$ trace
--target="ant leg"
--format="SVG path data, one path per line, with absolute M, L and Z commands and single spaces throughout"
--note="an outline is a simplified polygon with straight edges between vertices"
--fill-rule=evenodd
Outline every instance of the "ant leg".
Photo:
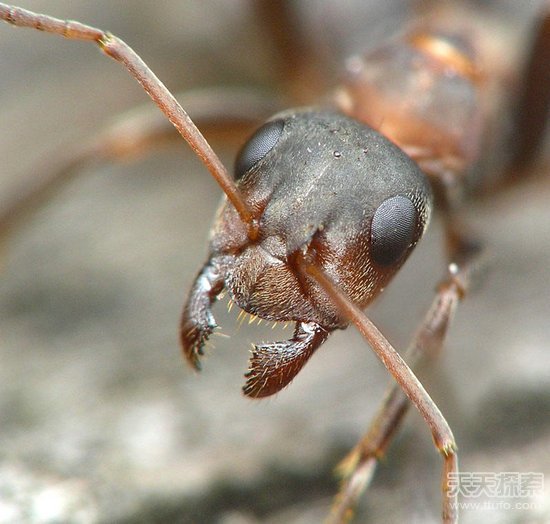
M 534 29 L 534 37 L 525 70 L 521 76 L 524 80 L 523 90 L 516 104 L 515 129 L 511 142 L 514 153 L 511 164 L 511 169 L 507 176 L 510 182 L 521 176 L 521 172 L 526 169 L 536 160 L 536 156 L 545 136 L 544 131 L 548 124 L 548 117 L 550 113 L 550 69 L 548 65 L 550 61 L 550 4 L 548 1 L 544 4 L 539 23 Z
M 293 104 L 306 104 L 325 95 L 331 83 L 326 73 L 326 64 L 323 64 L 319 49 L 313 48 L 298 20 L 296 3 L 292 0 L 280 0 L 276 2 L 269 0 L 256 0 L 253 4 L 257 19 L 262 25 L 272 44 L 274 58 L 272 65 Z M 296 74 L 298 70 L 300 74 Z
M 71 39 L 95 42 L 104 53 L 122 64 L 147 93 L 174 126 L 207 168 L 234 206 L 242 220 L 248 227 L 249 239 L 255 239 L 258 234 L 258 224 L 252 211 L 242 196 L 235 183 L 218 157 L 188 115 L 170 92 L 136 53 L 122 40 L 107 32 L 78 22 L 62 20 L 28 11 L 24 9 L 0 3 L 0 19 L 15 26 L 28 27 L 62 36 Z
M 315 280 L 325 291 L 330 297 L 334 304 L 338 306 L 343 314 L 354 324 L 375 352 L 397 383 L 406 396 L 416 407 L 430 428 L 435 446 L 442 456 L 444 461 L 442 482 L 443 498 L 443 522 L 447 524 L 457 522 L 457 498 L 456 481 L 458 473 L 458 464 L 454 437 L 448 424 L 439 409 L 409 367 L 398 353 L 368 318 L 319 267 L 309 260 L 307 254 L 301 256 L 298 266 L 299 270 Z M 351 515 L 350 506 L 342 506 L 342 513 L 333 515 L 333 522 L 345 522 Z
M 57 191 L 81 172 L 85 168 L 105 162 L 125 161 L 145 154 L 164 145 L 179 142 L 180 138 L 169 121 L 148 103 L 121 115 L 111 124 L 85 143 L 80 145 L 67 153 L 64 149 L 55 155 L 51 155 L 52 161 L 43 163 L 35 171 L 38 175 L 23 179 L 6 199 L 8 206 L 0 212 L 0 243 L 46 202 Z M 187 92 L 177 96 L 181 103 L 201 126 L 209 138 L 217 138 L 218 134 L 237 140 L 279 108 L 279 104 L 270 97 L 248 89 L 238 88 L 207 88 Z

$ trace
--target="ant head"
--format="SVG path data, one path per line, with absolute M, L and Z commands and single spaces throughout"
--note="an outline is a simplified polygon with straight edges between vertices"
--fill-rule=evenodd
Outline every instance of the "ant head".
M 273 394 L 288 384 L 332 330 L 346 327 L 348 322 L 315 278 L 304 272 L 304 257 L 320 269 L 360 307 L 365 307 L 378 295 L 407 258 L 425 230 L 432 206 L 431 192 L 426 178 L 413 161 L 394 145 L 375 131 L 339 113 L 307 109 L 278 114 L 254 133 L 237 157 L 235 175 L 239 189 L 259 226 L 258 234 L 251 240 L 246 225 L 231 202 L 223 201 L 211 234 L 210 258 L 195 282 L 183 314 L 181 335 L 184 352 L 193 366 L 198 368 L 203 343 L 216 326 L 209 306 L 224 287 L 228 290 L 233 302 L 248 313 L 267 320 L 297 322 L 293 338 L 286 341 L 256 345 L 253 351 L 244 391 L 248 396 L 261 397 Z

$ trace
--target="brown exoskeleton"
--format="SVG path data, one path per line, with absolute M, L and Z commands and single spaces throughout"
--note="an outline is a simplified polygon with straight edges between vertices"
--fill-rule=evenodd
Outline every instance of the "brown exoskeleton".
M 308 111 L 288 113 L 278 117 L 266 128 L 276 135 L 251 161 L 246 146 L 238 163 L 239 189 L 246 197 L 239 217 L 231 205 L 226 204 L 212 240 L 213 259 L 202 274 L 185 314 L 182 333 L 187 357 L 196 363 L 201 343 L 213 326 L 206 308 L 225 284 L 229 289 L 233 300 L 246 310 L 261 317 L 276 320 L 295 320 L 300 322 L 292 343 L 257 346 L 246 391 L 252 396 L 271 394 L 287 384 L 330 330 L 345 326 L 354 313 L 334 288 L 334 281 L 362 307 L 376 296 L 416 243 L 426 223 L 429 200 L 425 179 L 406 158 L 378 135 L 334 113 Z M 386 125 L 378 124 L 379 114 L 371 112 L 374 127 L 379 127 L 409 152 L 430 174 L 452 176 L 453 172 L 474 161 L 476 155 L 460 147 L 435 153 L 424 143 L 418 144 L 391 134 L 392 122 L 386 115 Z M 332 186 L 306 180 L 298 189 L 294 180 L 270 180 L 272 164 L 283 163 L 274 147 L 290 148 L 290 158 L 296 163 L 311 164 L 306 153 L 318 146 L 320 151 L 314 157 L 319 164 L 316 172 L 328 172 Z M 395 187 L 377 182 L 380 187 L 362 208 L 360 203 L 367 187 L 350 188 L 349 179 L 335 180 L 334 172 L 342 165 L 348 166 L 346 173 L 366 166 L 383 179 L 394 180 L 390 172 L 410 173 L 410 179 L 395 178 Z M 442 288 L 436 310 L 443 318 L 440 328 L 443 334 L 457 300 L 466 289 L 469 266 L 466 271 L 455 265 L 447 287 Z M 457 234 L 454 216 L 449 223 L 450 255 L 468 259 L 477 250 Z M 412 38 L 412 46 L 434 60 L 436 74 L 439 60 L 449 59 L 449 55 L 437 56 L 437 44 L 453 44 L 444 40 Z M 352 457 L 351 478 L 355 481 L 365 473 L 360 468 L 372 467 L 370 451 L 364 443 Z M 310 144 L 296 150 L 290 140 L 294 129 L 303 130 L 307 127 Z M 341 106 L 349 112 L 356 103 L 352 87 L 340 93 Z M 461 63 L 454 63 L 456 77 L 476 80 L 475 66 L 463 72 Z M 405 225 L 391 241 L 396 213 L 403 218 Z M 286 222 L 289 206 L 306 221 Z M 455 203 L 445 191 L 444 179 L 440 191 L 454 214 Z M 424 138 L 430 134 L 413 126 L 411 135 Z M 452 442 L 440 447 L 452 457 Z M 398 116 L 412 123 L 412 116 L 399 111 Z M 342 258 L 351 263 L 353 270 L 339 265 Z M 351 245 L 349 256 L 342 252 L 341 244 Z M 387 444 L 384 440 L 373 455 L 377 457 Z M 423 329 L 433 331 L 430 315 Z M 458 57 L 468 65 L 470 57 L 466 53 Z M 338 196 L 344 188 L 347 208 Z M 317 199 L 308 199 L 313 194 L 321 196 L 322 207 Z M 394 431 L 395 421 L 384 429 Z M 454 519 L 447 506 L 447 520 Z M 427 335 L 420 330 L 417 340 Z M 376 107 L 370 98 L 367 107 Z M 274 295 L 284 300 L 269 300 Z M 395 125 L 400 131 L 408 127 Z M 446 138 L 439 143 L 449 145 Z M 299 200 L 291 198 L 294 191 Z M 247 206 L 253 212 L 247 216 Z M 383 247 L 378 249 L 378 237 Z

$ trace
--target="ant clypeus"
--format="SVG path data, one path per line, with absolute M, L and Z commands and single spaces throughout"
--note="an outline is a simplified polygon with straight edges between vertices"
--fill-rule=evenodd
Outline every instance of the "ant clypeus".
M 292 263 L 296 265 L 296 267 L 293 266 L 293 271 L 297 271 L 305 280 L 312 277 L 315 279 L 323 279 L 322 275 L 310 272 L 315 272 L 315 266 L 310 266 L 306 256 L 305 260 L 300 260 L 299 257 L 302 250 L 296 250 L 296 256 L 298 256 L 297 260 L 292 259 Z M 450 290 L 449 295 L 441 295 L 449 299 L 448 308 L 453 309 L 457 300 L 458 300 L 460 294 L 464 291 L 462 287 L 467 285 L 467 278 L 465 283 L 462 279 L 456 280 L 452 278 L 449 280 L 451 288 L 456 285 L 457 286 Z M 249 385 L 249 392 L 254 396 L 260 396 L 265 393 L 272 393 L 279 389 L 280 384 L 270 385 L 269 381 L 266 389 L 262 389 L 262 384 L 252 382 Z M 455 245 L 450 248 L 463 255 L 469 260 L 471 253 L 476 251 L 476 246 L 472 247 L 461 239 L 453 238 Z M 419 233 L 411 229 L 405 236 L 407 240 L 407 244 L 406 247 L 415 242 Z M 275 124 L 275 126 L 269 127 L 270 131 L 275 133 L 275 142 L 284 127 L 279 124 Z M 405 202 L 405 211 L 404 212 L 406 216 L 410 211 L 410 205 Z M 389 257 L 391 260 L 392 256 L 387 254 L 379 255 L 379 259 L 383 259 Z M 251 227 L 251 231 L 250 236 L 254 242 L 256 234 Z M 460 272 L 461 268 L 458 266 L 458 276 L 462 278 L 464 275 Z M 449 468 L 453 467 L 452 459 L 448 459 Z M 412 212 L 416 218 L 412 221 L 418 224 L 419 220 L 417 216 Z M 194 351 L 188 349 L 188 355 L 192 356 L 194 355 Z M 245 160 L 241 165 L 251 165 L 251 163 Z M 322 327 L 329 328 L 335 324 L 326 324 Z M 397 257 L 399 264 L 401 261 L 401 252 Z M 355 494 L 347 491 L 351 498 L 355 497 Z M 320 224 L 323 228 L 316 228 L 321 230 L 330 228 L 325 228 L 324 224 Z M 452 520 L 454 516 L 452 514 L 448 516 L 448 520 Z M 337 301 L 337 296 L 333 294 L 332 299 Z M 422 193 L 424 192 L 423 185 L 419 191 Z M 362 480 L 359 475 L 356 475 L 356 479 Z M 450 504 L 445 510 L 449 513 Z M 248 169 L 243 168 L 243 173 L 248 171 Z M 417 207 L 416 213 L 421 214 L 421 213 Z M 386 266 L 386 263 L 382 263 L 378 265 Z M 335 149 L 339 154 L 343 152 Z M 318 332 L 313 336 L 319 336 Z M 427 415 L 433 414 L 433 410 Z M 390 264 L 395 261 L 391 261 L 387 263 Z M 441 308 L 437 310 L 441 313 Z M 448 455 L 452 458 L 452 453 Z M 326 284 L 330 287 L 330 283 Z M 279 379 L 277 375 L 277 382 Z M 324 115 L 322 118 L 326 118 Z M 373 145 L 370 142 L 369 145 Z M 292 377 L 286 377 L 289 379 Z M 446 450 L 450 452 L 450 449 Z

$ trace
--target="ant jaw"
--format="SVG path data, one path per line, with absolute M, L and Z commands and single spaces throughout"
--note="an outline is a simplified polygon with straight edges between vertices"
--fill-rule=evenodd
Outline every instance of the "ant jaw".
M 249 365 L 249 370 L 246 374 L 247 381 L 243 389 L 245 395 L 254 398 L 266 397 L 276 393 L 289 384 L 315 351 L 335 328 L 322 327 L 318 322 L 297 322 L 293 337 L 289 340 L 263 344 L 254 346 Z M 224 258 L 214 256 L 206 263 L 197 276 L 190 292 L 183 311 L 180 327 L 180 337 L 183 353 L 187 361 L 195 370 L 200 371 L 204 344 L 217 327 L 211 307 L 225 287 L 224 277 L 226 265 Z
M 223 289 L 224 285 L 223 275 L 216 260 L 211 258 L 204 266 L 196 278 L 183 311 L 180 326 L 180 339 L 183 353 L 188 363 L 199 372 L 201 368 L 200 357 L 204 354 L 203 349 L 204 344 L 217 326 L 211 310 L 212 304 Z
M 263 344 L 254 346 L 249 364 L 249 369 L 245 376 L 247 380 L 243 390 L 244 394 L 252 398 L 260 398 L 269 396 L 278 392 L 290 383 L 316 350 L 326 339 L 332 330 L 328 330 L 313 322 L 297 322 L 293 338 L 289 340 Z

